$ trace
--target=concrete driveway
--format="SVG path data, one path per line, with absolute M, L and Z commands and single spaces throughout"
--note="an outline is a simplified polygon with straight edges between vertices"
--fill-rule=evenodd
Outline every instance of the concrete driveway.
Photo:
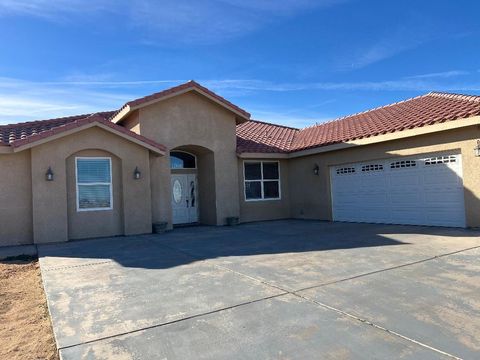
M 208 227 L 181 228 L 167 234 L 101 239 L 39 246 L 41 270 L 58 347 L 63 359 L 382 359 L 390 358 L 423 359 L 455 358 L 480 359 L 480 232 L 454 229 L 287 220 L 218 228 Z

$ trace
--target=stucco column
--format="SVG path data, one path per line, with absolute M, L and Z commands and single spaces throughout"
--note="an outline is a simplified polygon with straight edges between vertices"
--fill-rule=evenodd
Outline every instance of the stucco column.
M 151 196 L 152 218 L 152 222 L 167 222 L 169 229 L 173 228 L 172 221 L 171 187 L 170 182 L 170 159 L 168 155 L 160 157 L 153 156 L 150 156 Z
M 133 157 L 129 158 L 127 157 L 123 158 L 122 171 L 123 199 L 124 203 L 123 207 L 124 211 L 124 229 L 125 235 L 148 233 L 151 232 L 152 217 L 151 206 L 150 168 L 149 157 L 149 151 L 144 151 L 143 156 Z M 133 174 L 136 167 L 141 171 L 141 179 L 134 179 Z
M 217 225 L 225 225 L 227 217 L 240 217 L 239 197 L 238 190 L 239 186 L 238 181 L 238 169 L 237 164 L 238 162 L 236 154 L 232 149 L 230 149 L 223 151 L 219 151 L 215 153 L 215 175 L 216 197 L 217 219 Z
M 63 157 L 58 156 L 52 147 L 39 146 L 32 149 L 31 153 L 32 175 L 32 195 L 33 225 L 34 243 L 64 242 L 68 240 L 67 191 L 66 186 L 66 174 L 65 161 Z M 54 174 L 54 181 L 46 181 L 45 173 L 50 166 Z

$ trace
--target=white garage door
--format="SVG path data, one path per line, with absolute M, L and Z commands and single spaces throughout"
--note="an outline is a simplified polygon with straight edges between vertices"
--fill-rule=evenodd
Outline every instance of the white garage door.
M 461 155 L 450 154 L 427 157 L 415 158 L 398 158 L 373 162 L 358 163 L 331 167 L 330 172 L 331 176 L 333 220 L 337 221 L 404 224 L 465 227 L 465 213 L 461 159 Z

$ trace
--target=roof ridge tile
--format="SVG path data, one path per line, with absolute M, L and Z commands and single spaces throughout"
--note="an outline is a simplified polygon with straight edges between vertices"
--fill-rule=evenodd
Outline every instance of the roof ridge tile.
M 260 123 L 272 126 L 284 128 L 300 131 L 301 129 L 290 126 L 288 126 L 280 124 L 273 123 L 260 120 L 255 119 L 251 119 L 248 121 L 257 122 L 255 123 Z
M 428 94 L 425 94 L 403 100 L 396 102 L 380 106 L 370 109 L 344 116 L 338 117 L 334 119 L 327 121 L 319 123 L 314 124 L 300 129 L 301 130 L 309 129 L 313 127 L 318 127 L 327 124 L 329 124 L 340 121 L 357 116 L 367 114 L 371 112 L 379 110 L 384 109 L 414 100 L 422 98 L 430 95 L 430 93 L 426 93 Z
M 472 95 L 462 94 L 443 92 L 437 91 L 433 91 L 429 93 L 426 95 L 433 96 L 442 97 L 452 99 L 470 101 L 476 102 L 480 102 L 480 96 L 478 95 Z
M 217 94 L 193 80 L 189 80 L 189 81 L 167 89 L 139 98 L 126 102 L 119 110 L 119 112 L 126 107 L 129 106 L 131 107 L 141 105 L 141 104 L 156 100 L 168 95 L 191 88 L 193 89 L 195 88 L 204 92 L 216 99 L 225 105 L 233 109 L 247 118 L 250 118 L 251 114 L 231 102 L 223 97 Z

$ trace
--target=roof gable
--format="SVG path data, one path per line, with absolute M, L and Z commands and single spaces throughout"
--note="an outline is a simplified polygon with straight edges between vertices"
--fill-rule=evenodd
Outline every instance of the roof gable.
M 30 122 L 4 126 L 0 126 L 0 139 L 9 138 L 8 143 L 2 145 L 7 145 L 15 152 L 24 150 L 61 137 L 69 135 L 76 132 L 84 130 L 93 126 L 97 126 L 146 148 L 160 155 L 165 155 L 166 147 L 131 131 L 121 126 L 117 125 L 106 119 L 111 112 L 105 113 L 98 113 L 41 121 Z
M 244 110 L 222 97 L 209 90 L 191 79 L 191 81 L 144 97 L 127 102 L 119 111 L 112 116 L 111 121 L 117 123 L 124 119 L 126 115 L 137 109 L 183 94 L 187 92 L 194 91 L 206 97 L 212 101 L 232 112 L 236 115 L 237 124 L 245 122 L 250 119 L 250 114 Z

